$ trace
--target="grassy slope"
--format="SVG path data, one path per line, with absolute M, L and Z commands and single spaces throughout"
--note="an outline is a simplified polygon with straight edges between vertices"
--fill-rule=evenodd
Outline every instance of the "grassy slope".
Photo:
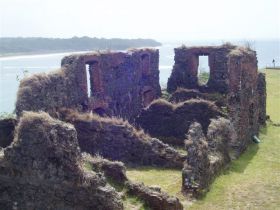
M 258 145 L 252 144 L 244 154 L 237 160 L 233 162 L 223 175 L 219 176 L 212 185 L 209 193 L 202 199 L 191 204 L 184 199 L 184 205 L 191 207 L 189 209 L 251 209 L 280 209 L 280 127 L 272 126 L 270 122 L 267 127 L 262 129 L 260 136 L 262 142 Z M 164 170 L 148 168 L 140 169 L 129 169 L 128 174 L 129 178 L 135 181 L 143 182 L 148 185 L 159 185 L 166 191 L 173 195 L 177 195 L 182 200 L 183 196 L 179 193 L 181 185 L 181 172 L 177 170 Z M 267 113 L 271 118 L 274 123 L 280 123 L 280 71 L 266 70 L 267 82 Z

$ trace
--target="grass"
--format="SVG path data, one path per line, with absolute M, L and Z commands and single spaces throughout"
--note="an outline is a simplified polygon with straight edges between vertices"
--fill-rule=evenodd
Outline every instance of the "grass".
M 141 200 L 134 196 L 126 196 L 123 198 L 124 210 L 149 210 L 151 209 L 147 207 Z
M 280 123 L 280 71 L 278 70 L 265 70 L 267 86 L 267 114 L 270 115 L 271 120 L 275 123 Z
M 189 206 L 190 202 L 189 200 L 185 199 L 181 192 L 182 180 L 182 175 L 181 170 L 171 169 L 156 168 L 150 167 L 141 167 L 139 168 L 128 168 L 127 171 L 127 176 L 133 181 L 138 182 L 142 182 L 146 185 L 148 186 L 152 186 L 156 185 L 161 187 L 162 191 L 168 192 L 168 194 L 175 196 L 177 196 L 185 206 Z
M 271 122 L 266 127 L 262 129 L 260 134 L 261 144 L 251 144 L 246 152 L 238 159 L 232 162 L 227 170 L 218 177 L 211 186 L 210 190 L 203 199 L 193 202 L 187 201 L 180 192 L 181 186 L 181 170 L 169 170 L 150 168 L 128 169 L 127 175 L 131 180 L 145 183 L 147 185 L 157 185 L 170 194 L 178 196 L 186 208 L 198 210 L 206 210 L 243 209 L 258 209 L 269 210 L 280 209 L 280 127 L 273 126 Z M 272 70 L 266 70 L 267 92 L 267 113 L 270 117 L 273 123 L 280 123 L 280 71 Z
M 210 75 L 210 73 L 208 72 L 201 72 L 198 77 L 198 81 L 200 85 L 208 84 L 207 83 L 209 79 Z

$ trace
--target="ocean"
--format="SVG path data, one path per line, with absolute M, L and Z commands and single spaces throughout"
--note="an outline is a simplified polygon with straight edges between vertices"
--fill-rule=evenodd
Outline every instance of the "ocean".
M 30 55 L 6 57 L 0 58 L 0 113 L 6 112 L 10 113 L 14 111 L 17 91 L 19 85 L 19 81 L 25 76 L 31 75 L 35 73 L 48 72 L 59 68 L 61 60 L 65 55 L 73 54 L 73 51 L 68 53 L 61 53 L 38 55 Z M 160 54 L 159 68 L 160 72 L 160 83 L 162 87 L 166 87 L 167 80 L 170 75 L 174 61 L 174 48 L 184 44 L 187 46 L 202 45 L 218 45 L 223 43 L 220 41 L 205 41 L 203 42 L 199 41 L 195 42 L 181 42 L 165 43 L 160 47 L 158 47 Z M 252 48 L 257 51 L 259 69 L 264 68 L 267 66 L 272 66 L 272 60 L 276 60 L 276 65 L 280 67 L 280 40 L 270 40 L 266 41 L 257 41 L 251 42 Z M 201 57 L 198 70 L 207 72 L 209 70 L 207 57 Z M 233 42 L 233 43 L 242 44 L 242 41 Z

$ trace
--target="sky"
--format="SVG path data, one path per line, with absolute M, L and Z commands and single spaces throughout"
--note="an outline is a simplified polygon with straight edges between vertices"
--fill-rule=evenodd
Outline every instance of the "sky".
M 111 38 L 115 37 L 122 38 L 152 38 L 161 41 L 192 40 L 229 39 L 273 39 L 280 38 L 280 0 L 74 0 L 0 0 L 0 37 L 52 37 L 67 38 L 75 36 L 83 36 Z

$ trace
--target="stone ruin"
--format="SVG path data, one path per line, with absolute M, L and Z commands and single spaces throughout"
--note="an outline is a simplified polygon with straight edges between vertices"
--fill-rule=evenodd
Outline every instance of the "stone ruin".
M 24 112 L 18 123 L 16 130 L 16 134 L 12 144 L 4 149 L 0 149 L 0 209 L 19 209 L 28 210 L 32 209 L 89 210 L 95 209 L 102 210 L 124 210 L 122 196 L 124 196 L 108 183 L 110 181 L 122 186 L 126 189 L 127 194 L 136 196 L 145 201 L 152 209 L 156 209 L 161 204 L 160 210 L 182 210 L 183 208 L 178 199 L 158 190 L 134 183 L 128 180 L 125 173 L 125 168 L 123 164 L 119 162 L 112 162 L 99 157 L 93 157 L 80 151 L 77 133 L 73 125 L 58 120 L 51 117 L 46 113 Z
M 266 86 L 264 74 L 258 73 L 256 52 L 250 49 L 227 44 L 222 46 L 202 47 L 180 47 L 175 49 L 175 63 L 167 85 L 168 97 L 161 98 L 161 89 L 159 83 L 159 50 L 149 49 L 131 50 L 127 52 L 101 52 L 73 55 L 63 58 L 60 69 L 48 74 L 38 74 L 21 80 L 16 105 L 17 121 L 0 122 L 3 128 L 13 126 L 4 136 L 5 142 L 0 139 L 1 152 L 0 165 L 2 170 L 0 176 L 0 187 L 5 193 L 0 195 L 0 207 L 7 208 L 18 206 L 22 209 L 38 208 L 43 206 L 42 202 L 51 204 L 53 209 L 91 209 L 91 205 L 100 205 L 100 209 L 123 209 L 121 194 L 107 184 L 106 178 L 111 179 L 125 187 L 127 193 L 137 196 L 153 209 L 172 210 L 184 209 L 177 198 L 169 196 L 161 190 L 130 182 L 126 177 L 124 164 L 130 166 L 148 165 L 158 167 L 182 168 L 182 192 L 198 197 L 205 193 L 217 174 L 234 158 L 238 157 L 246 148 L 253 136 L 257 136 L 261 125 L 266 123 Z M 207 84 L 201 85 L 198 80 L 199 55 L 207 55 L 209 59 L 210 75 Z M 187 154 L 183 154 L 175 149 L 183 146 Z M 80 166 L 90 165 L 90 171 Z M 108 203 L 102 199 L 112 197 Z M 51 187 L 47 187 L 46 183 L 51 183 Z M 76 192 L 69 195 L 69 190 Z M 14 185 L 19 186 L 15 192 Z M 29 181 L 29 176 L 35 178 Z M 14 131 L 15 123 L 18 127 Z M 49 113 L 36 113 L 42 111 Z M 86 195 L 90 192 L 91 196 Z
M 118 210 L 123 209 L 120 195 L 111 187 L 106 182 L 104 178 L 99 174 L 87 171 L 82 168 L 82 158 L 78 144 L 76 131 L 72 125 L 53 119 L 45 113 L 25 113 L 18 123 L 17 132 L 13 144 L 8 147 L 1 153 L 0 160 L 0 193 L 0 209 L 82 209 L 101 209 L 99 210 L 114 209 Z
M 106 116 L 118 116 L 131 121 L 139 114 L 142 108 L 147 106 L 153 100 L 161 96 L 161 89 L 159 83 L 159 51 L 151 49 L 143 49 L 139 50 L 131 50 L 127 52 L 106 52 L 72 55 L 64 57 L 61 63 L 61 69 L 49 74 L 39 74 L 27 79 L 21 81 L 18 93 L 16 108 L 17 114 L 24 110 L 55 112 L 61 107 L 68 108 L 74 108 L 82 112 L 91 111 Z
M 266 115 L 266 109 L 265 78 L 262 73 L 258 73 L 256 52 L 250 49 L 243 47 L 239 47 L 228 44 L 228 45 L 204 47 L 180 47 L 175 49 L 175 63 L 170 78 L 168 79 L 167 90 L 171 95 L 170 100 L 176 107 L 181 106 L 179 102 L 189 103 L 194 99 L 203 99 L 216 104 L 220 109 L 232 122 L 238 137 L 236 148 L 240 153 L 245 150 L 254 135 L 258 135 L 259 127 L 265 123 Z M 158 124 L 151 125 L 150 120 L 158 118 L 158 111 L 153 110 L 155 105 L 153 104 L 138 116 L 141 127 L 147 127 L 145 131 L 159 137 L 169 138 L 168 131 L 172 132 L 173 128 L 166 130 L 164 136 L 157 130 Z M 193 121 L 197 121 L 201 123 L 205 134 L 206 130 L 203 124 L 215 116 L 208 116 L 210 112 L 203 110 L 197 112 L 195 107 L 190 109 L 190 114 L 186 114 L 189 119 L 186 123 L 181 120 L 182 124 L 186 124 L 184 133 L 187 133 L 188 127 Z M 200 85 L 198 81 L 198 72 L 199 56 L 207 55 L 209 60 L 210 74 L 209 79 L 206 85 Z M 172 114 L 163 114 L 162 119 L 166 120 L 170 118 Z M 181 134 L 180 142 L 184 142 L 184 136 Z M 176 123 L 176 118 L 171 122 Z M 165 110 L 169 107 L 167 104 Z M 172 108 L 173 112 L 177 110 Z M 160 112 L 164 112 L 162 108 Z

